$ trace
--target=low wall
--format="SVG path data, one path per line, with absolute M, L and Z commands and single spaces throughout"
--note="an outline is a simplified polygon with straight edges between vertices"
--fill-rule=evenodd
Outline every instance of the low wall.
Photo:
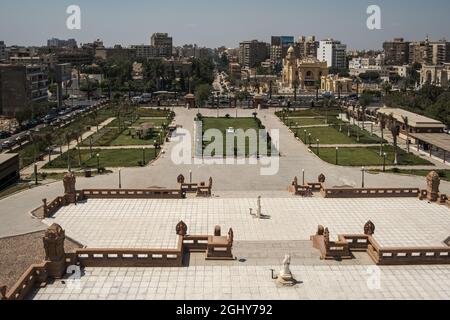
M 406 197 L 412 197 L 417 198 L 420 194 L 420 189 L 416 188 L 378 188 L 356 189 L 352 189 L 322 189 L 321 192 L 324 198 L 383 198 Z
M 201 235 L 199 236 L 186 236 L 184 237 L 183 246 L 186 251 L 193 252 L 202 252 L 207 250 L 208 238 L 207 234 L 203 236 Z
M 441 264 L 450 264 L 450 248 L 440 247 L 383 248 L 378 243 L 373 236 L 361 234 L 362 235 L 338 235 L 339 242 L 331 242 L 327 248 L 323 235 L 317 235 L 310 237 L 313 242 L 313 247 L 321 252 L 321 259 L 344 259 L 348 256 L 346 251 L 347 249 L 351 252 L 366 252 L 377 265 L 418 265 Z
M 50 263 L 51 262 L 43 262 L 45 263 L 32 265 L 25 272 L 11 289 L 7 292 L 5 296 L 0 297 L 0 300 L 24 300 L 36 284 L 42 283 L 47 281 L 48 275 L 47 269 Z
M 85 190 L 77 191 L 78 200 L 95 199 L 180 199 L 184 198 L 184 193 L 179 189 L 115 189 L 89 189 Z
M 79 249 L 74 252 L 71 259 L 73 259 L 83 267 L 183 267 L 183 237 L 179 237 L 178 244 L 176 249 L 97 249 L 93 248 Z

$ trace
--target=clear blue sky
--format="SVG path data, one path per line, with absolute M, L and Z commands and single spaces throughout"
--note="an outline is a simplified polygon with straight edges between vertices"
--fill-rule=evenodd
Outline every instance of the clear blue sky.
M 319 38 L 332 37 L 348 44 L 350 49 L 381 48 L 382 41 L 395 37 L 403 37 L 410 40 L 422 40 L 428 33 L 433 40 L 445 37 L 450 40 L 450 20 L 448 16 L 450 9 L 450 1 L 446 0 L 316 0 L 189 0 L 70 0 L 0 0 L 0 40 L 4 40 L 7 45 L 44 45 L 47 39 L 52 37 L 77 39 L 79 43 L 90 42 L 98 38 L 103 39 L 106 45 L 120 44 L 124 45 L 149 43 L 152 32 L 168 32 L 173 36 L 175 45 L 194 43 L 211 47 L 225 46 L 234 48 L 242 40 L 256 39 L 269 41 L 271 35 L 315 35 Z M 78 4 L 82 11 L 82 29 L 78 31 L 68 30 L 65 26 L 67 5 Z M 366 10 L 369 4 L 378 4 L 382 10 L 382 30 L 370 31 L 366 28 L 367 15 Z

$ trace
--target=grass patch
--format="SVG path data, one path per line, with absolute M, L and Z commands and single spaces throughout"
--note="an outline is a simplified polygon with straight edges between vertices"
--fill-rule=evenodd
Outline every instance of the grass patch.
M 100 167 L 139 167 L 143 160 L 143 150 L 141 149 L 94 149 L 91 158 L 90 150 L 80 150 L 81 158 L 81 165 L 80 167 L 79 151 L 73 149 L 63 154 L 46 165 L 43 169 L 64 169 L 68 167 L 68 156 L 72 168 L 80 168 L 97 169 L 97 161 L 96 154 L 100 155 L 99 159 Z M 152 148 L 147 148 L 145 151 L 145 162 L 147 163 L 157 157 L 159 151 Z
M 66 174 L 67 173 L 61 173 L 54 172 L 50 173 L 38 173 L 38 181 L 53 180 L 58 180 L 56 181 L 62 180 Z M 113 173 L 113 172 L 109 170 L 103 171 L 103 172 L 99 174 L 96 170 L 94 170 L 90 173 L 92 177 L 100 175 L 103 175 Z M 78 177 L 85 177 L 85 173 L 83 172 L 74 172 L 75 176 Z M 34 173 L 30 176 L 30 180 L 34 181 L 35 177 Z
M 340 148 L 338 151 L 338 165 L 343 166 L 383 166 L 383 158 L 380 154 L 380 149 L 377 147 L 368 147 L 366 148 Z M 434 165 L 426 160 L 412 154 L 408 154 L 398 147 L 398 165 Z M 319 148 L 319 157 L 325 161 L 332 164 L 336 164 L 336 148 Z M 385 146 L 383 151 L 387 153 L 386 161 L 386 165 L 390 166 L 394 165 L 394 146 Z M 313 146 L 311 149 L 317 156 L 317 148 Z
M 206 132 L 207 130 L 214 129 L 219 130 L 222 134 L 224 139 L 223 144 L 223 154 L 226 154 L 226 149 L 227 132 L 228 128 L 232 127 L 236 130 L 241 129 L 245 131 L 252 129 L 256 130 L 257 135 L 260 129 L 264 129 L 259 119 L 252 117 L 247 118 L 203 118 L 203 132 Z M 250 143 L 248 137 L 245 142 L 245 155 L 246 157 L 250 156 Z M 235 157 L 237 154 L 237 149 L 238 145 L 237 138 L 234 138 L 234 150 Z M 203 141 L 203 151 L 210 144 L 215 141 Z M 268 155 L 270 155 L 272 146 L 269 137 L 268 142 Z M 257 139 L 258 141 L 257 152 L 259 155 L 259 135 Z M 215 155 L 213 152 L 213 156 Z
M 169 120 L 159 119 L 154 119 L 150 118 L 146 119 L 145 118 L 141 118 L 133 123 L 131 126 L 132 127 L 139 127 L 143 124 L 150 124 L 156 127 L 162 127 L 164 124 L 169 126 L 170 122 Z
M 142 139 L 138 137 L 135 129 L 126 129 L 115 139 L 110 143 L 110 146 L 124 146 L 147 145 L 154 145 L 156 142 L 160 143 L 159 133 L 163 132 L 160 130 L 154 130 L 149 137 Z M 164 136 L 161 141 L 164 143 Z
M 329 108 L 328 110 L 324 108 L 309 108 L 311 109 L 306 109 L 290 111 L 285 113 L 285 115 L 283 111 L 276 112 L 276 115 L 281 119 L 282 119 L 284 115 L 289 118 L 294 117 L 313 117 L 322 116 L 337 117 L 342 112 L 338 109 L 334 108 Z
M 167 109 L 163 109 L 157 108 L 158 109 L 148 108 L 139 108 L 138 111 L 138 115 L 141 117 L 162 117 L 166 118 L 171 114 L 171 110 Z
M 380 143 L 380 138 L 374 135 L 371 135 L 368 131 L 364 131 L 356 126 L 341 125 L 335 125 L 327 127 L 316 127 L 301 129 L 294 129 L 298 137 L 306 144 L 313 143 L 311 144 L 316 144 L 317 139 L 319 139 L 321 144 L 327 144 L 331 145 L 336 144 L 375 144 Z M 350 136 L 348 136 L 348 131 L 350 127 Z M 308 136 L 311 132 L 311 138 Z M 359 133 L 359 142 L 357 138 Z M 306 129 L 306 140 L 305 137 L 305 131 Z

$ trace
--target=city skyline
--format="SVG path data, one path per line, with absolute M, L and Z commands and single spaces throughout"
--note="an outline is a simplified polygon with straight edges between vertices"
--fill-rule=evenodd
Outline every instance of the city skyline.
M 133 1 L 133 6 L 126 6 L 116 1 L 108 1 L 107 11 L 101 1 L 94 3 L 82 0 L 76 2 L 43 0 L 38 3 L 23 1 L 2 3 L 3 9 L 0 14 L 0 39 L 9 45 L 44 46 L 49 38 L 74 38 L 80 43 L 91 42 L 98 38 L 103 40 L 108 47 L 117 44 L 128 46 L 134 44 L 149 44 L 151 34 L 155 32 L 168 32 L 174 39 L 174 45 L 179 46 L 192 43 L 212 48 L 222 46 L 237 47 L 240 41 L 256 39 L 269 42 L 272 35 L 291 35 L 296 38 L 302 35 L 316 35 L 318 39 L 334 38 L 348 44 L 349 49 L 381 49 L 383 41 L 399 36 L 409 40 L 422 40 L 428 35 L 433 39 L 450 38 L 449 23 L 444 14 L 450 10 L 450 2 L 441 0 L 433 0 L 426 2 L 401 0 L 393 2 L 383 0 L 376 3 L 370 1 L 347 0 L 337 3 L 326 0 L 311 3 L 304 1 L 293 2 L 289 0 L 282 0 L 275 4 L 262 1 L 251 0 L 234 5 L 229 2 L 227 6 L 202 0 L 198 0 L 188 3 L 177 0 L 167 3 L 154 4 L 138 0 Z M 367 15 L 366 8 L 373 4 L 380 5 L 382 12 L 382 30 L 369 30 L 366 26 Z M 68 30 L 65 25 L 67 17 L 66 8 L 73 4 L 80 5 L 82 23 L 81 30 Z M 333 11 L 333 17 L 327 14 Z

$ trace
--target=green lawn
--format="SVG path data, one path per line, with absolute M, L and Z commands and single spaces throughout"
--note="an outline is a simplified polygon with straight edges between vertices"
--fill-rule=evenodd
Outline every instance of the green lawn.
M 138 115 L 141 117 L 164 117 L 164 118 L 168 117 L 171 112 L 171 110 L 165 109 L 167 110 L 162 109 L 146 108 L 139 108 L 138 111 Z
M 344 122 L 336 118 L 331 117 L 327 119 L 329 120 L 327 122 L 325 118 L 309 118 L 293 117 L 295 118 L 290 118 L 286 119 L 284 123 L 287 125 L 291 124 L 291 126 L 314 126 L 318 125 L 335 124 L 343 124 Z
M 383 166 L 383 157 L 380 157 L 380 149 L 377 147 L 368 147 L 366 148 L 340 148 L 338 151 L 338 165 L 345 166 Z M 423 159 L 412 154 L 408 154 L 404 151 L 398 148 L 398 165 L 433 165 L 428 161 Z M 325 161 L 332 164 L 336 164 L 336 148 L 319 148 L 319 157 Z M 387 153 L 386 161 L 386 165 L 390 166 L 394 165 L 394 148 L 391 146 L 385 146 L 383 151 Z M 317 148 L 313 146 L 311 149 L 317 155 Z
M 328 115 L 330 117 L 336 117 L 342 112 L 338 109 L 332 108 L 327 109 L 323 108 L 311 108 L 309 109 L 304 109 L 300 110 L 290 111 L 286 114 L 286 116 L 291 117 L 311 117 L 324 116 Z M 281 111 L 276 113 L 277 117 L 283 118 L 283 112 Z
M 121 130 L 120 132 L 118 128 L 111 128 L 105 127 L 107 128 L 103 128 L 98 132 L 94 134 L 89 138 L 85 139 L 80 145 L 84 147 L 89 147 L 90 145 L 91 137 L 92 139 L 92 145 L 95 146 L 110 146 L 112 142 L 118 138 L 121 134 Z
M 141 118 L 135 122 L 130 126 L 134 127 L 138 127 L 145 123 L 145 124 L 149 124 L 153 125 L 157 127 L 161 127 L 164 124 L 168 125 L 170 124 L 169 120 L 165 119 L 159 119 L 145 118 Z
M 152 135 L 148 138 L 144 139 L 139 139 L 139 138 L 136 134 L 136 130 L 134 129 L 126 129 L 114 140 L 110 143 L 110 146 L 123 146 L 146 145 L 152 145 L 156 143 L 154 142 L 160 142 L 160 140 L 158 134 L 163 131 L 159 130 L 155 130 Z M 164 138 L 163 136 L 162 141 L 164 144 Z
M 429 174 L 431 170 L 417 170 L 399 169 L 398 168 L 394 169 L 386 170 L 386 172 L 391 173 L 408 175 L 412 175 L 425 177 Z M 433 170 L 437 172 L 441 179 L 441 180 L 450 181 L 450 170 Z
M 81 167 L 95 169 L 97 168 L 97 161 L 96 154 L 100 155 L 99 159 L 100 167 L 134 167 L 139 166 L 139 163 L 143 161 L 143 149 L 111 149 L 107 150 L 95 149 L 93 152 L 93 157 L 91 158 L 89 150 L 81 150 Z M 73 168 L 80 168 L 78 150 L 70 150 L 54 160 L 46 165 L 43 169 L 63 169 L 68 167 L 68 162 L 67 158 L 69 154 L 72 169 Z M 145 149 L 145 162 L 147 163 L 151 160 L 155 159 L 159 151 L 153 149 Z
M 252 129 L 256 130 L 258 135 L 260 129 L 262 129 L 259 124 L 259 119 L 250 117 L 248 118 L 203 118 L 203 130 L 204 132 L 210 129 L 216 129 L 222 132 L 224 139 L 223 145 L 224 147 L 224 155 L 226 152 L 226 141 L 227 129 L 231 127 L 236 130 L 241 129 L 245 131 Z M 249 140 L 246 138 L 245 147 L 246 156 L 250 156 L 249 145 Z M 203 148 L 204 150 L 210 143 L 204 141 Z M 236 155 L 237 143 L 237 139 L 234 140 L 235 153 Z M 268 154 L 270 154 L 271 144 L 268 140 Z M 258 139 L 258 145 L 257 149 L 259 152 L 259 136 Z
M 318 127 L 314 128 L 296 129 L 297 135 L 305 144 L 309 144 L 310 140 L 309 135 L 311 132 L 311 143 L 315 145 L 318 138 L 321 144 L 326 144 L 330 145 L 337 144 L 375 144 L 380 143 L 380 138 L 374 135 L 372 136 L 370 132 L 364 131 L 356 126 L 350 126 L 350 138 L 348 135 L 348 125 L 334 125 L 329 127 Z M 306 142 L 305 139 L 305 135 L 304 130 L 306 130 Z M 359 132 L 359 142 L 357 138 Z

